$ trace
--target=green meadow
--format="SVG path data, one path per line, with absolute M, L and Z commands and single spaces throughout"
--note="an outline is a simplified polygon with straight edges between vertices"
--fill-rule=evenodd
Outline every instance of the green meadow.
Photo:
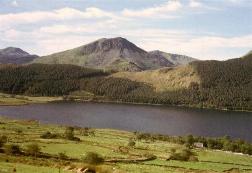
M 179 150 L 186 148 L 186 146 L 169 142 L 157 140 L 139 140 L 135 138 L 136 134 L 131 132 L 108 129 L 98 129 L 74 127 L 74 135 L 78 140 L 71 140 L 60 137 L 67 132 L 65 126 L 41 124 L 37 121 L 31 120 L 14 120 L 0 117 L 0 136 L 6 136 L 7 140 L 0 151 L 0 173 L 7 173 L 15 171 L 19 173 L 66 173 L 75 172 L 79 169 L 86 167 L 94 168 L 96 172 L 105 173 L 157 173 L 161 172 L 174 173 L 187 173 L 191 172 L 202 173 L 227 172 L 252 172 L 252 157 L 247 155 L 215 150 L 208 150 L 204 148 L 192 148 L 191 151 L 196 154 L 197 160 L 181 161 L 168 159 L 174 149 Z M 86 154 L 91 152 L 95 153 L 104 159 L 102 163 L 96 164 L 87 163 L 83 158 Z M 19 145 L 22 154 L 11 154 L 5 152 L 5 147 L 12 144 Z M 40 149 L 38 155 L 32 155 L 24 154 L 27 148 L 30 144 L 34 144 L 38 145 Z M 51 139 L 40 137 L 47 132 L 51 134 L 57 135 Z M 134 139 L 133 145 L 129 143 Z

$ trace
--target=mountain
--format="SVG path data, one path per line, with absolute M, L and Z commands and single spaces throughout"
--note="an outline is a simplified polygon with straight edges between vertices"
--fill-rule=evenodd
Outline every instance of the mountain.
M 92 68 L 105 69 L 120 71 L 139 71 L 152 69 L 156 69 L 164 67 L 170 67 L 175 65 L 184 63 L 189 61 L 187 57 L 178 55 L 178 56 L 171 54 L 172 56 L 171 60 L 169 60 L 168 56 L 159 56 L 154 53 L 150 53 L 138 47 L 134 44 L 125 39 L 120 37 L 110 38 L 109 39 L 103 38 L 83 46 L 69 50 L 38 58 L 33 61 L 33 63 L 56 64 L 70 64 Z
M 28 63 L 32 61 L 38 57 L 39 56 L 33 55 L 31 55 L 28 53 L 19 48 L 11 47 L 7 47 L 9 48 L 1 49 L 0 50 L 0 64 L 23 64 Z
M 181 65 L 185 65 L 191 62 L 196 61 L 197 61 L 197 59 L 187 56 L 183 55 L 168 53 L 157 50 L 153 51 L 151 51 L 148 53 L 152 56 L 155 56 L 161 58 L 165 58 L 176 66 Z

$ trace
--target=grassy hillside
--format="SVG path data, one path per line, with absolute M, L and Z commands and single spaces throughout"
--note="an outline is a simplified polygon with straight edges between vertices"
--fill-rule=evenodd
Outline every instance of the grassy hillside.
M 13 172 L 13 168 L 19 173 L 43 173 L 47 172 L 58 173 L 59 169 L 64 173 L 70 173 L 69 168 L 76 169 L 86 167 L 93 168 L 102 173 L 154 173 L 158 172 L 177 173 L 196 173 L 235 172 L 252 172 L 252 157 L 246 155 L 236 154 L 228 152 L 196 148 L 190 150 L 195 153 L 198 160 L 190 161 L 168 160 L 174 151 L 179 152 L 186 148 L 185 145 L 159 139 L 143 138 L 139 138 L 136 133 L 107 129 L 97 129 L 74 127 L 74 136 L 80 139 L 80 141 L 69 140 L 61 137 L 62 134 L 65 134 L 67 128 L 63 126 L 47 125 L 43 125 L 36 121 L 22 121 L 12 120 L 4 118 L 0 118 L 0 137 L 7 136 L 7 142 L 0 151 L 0 173 Z M 104 159 L 103 163 L 93 165 L 88 162 L 91 160 L 81 160 L 90 152 L 94 152 Z M 21 153 L 18 154 L 6 153 L 6 146 L 15 145 L 21 147 Z M 28 154 L 30 144 L 36 144 L 40 148 L 36 155 Z M 41 137 L 47 132 L 57 135 L 49 138 Z M 152 158 L 145 161 L 144 158 Z
M 180 66 L 182 67 L 172 68 L 165 68 L 157 70 L 138 72 L 120 72 L 112 74 L 113 77 L 120 78 L 126 78 L 134 81 L 143 82 L 149 84 L 154 87 L 157 92 L 172 91 L 174 90 L 185 89 L 189 88 L 190 84 L 193 83 L 200 83 L 200 78 L 195 69 L 190 66 Z

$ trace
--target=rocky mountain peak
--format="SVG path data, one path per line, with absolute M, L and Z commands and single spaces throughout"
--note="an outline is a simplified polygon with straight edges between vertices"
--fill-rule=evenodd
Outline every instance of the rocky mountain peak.
M 30 54 L 26 52 L 19 48 L 13 47 L 8 47 L 4 49 L 1 49 L 0 52 L 1 54 L 12 55 L 19 55 L 26 56 Z
M 121 37 L 117 37 L 115 38 L 103 38 L 86 45 L 85 45 L 81 47 L 83 55 L 84 54 L 88 54 L 98 52 L 106 52 L 112 50 L 118 50 L 122 51 L 125 49 L 129 50 L 133 52 L 145 53 L 147 52 L 138 47 L 134 44 L 130 42 L 126 39 Z

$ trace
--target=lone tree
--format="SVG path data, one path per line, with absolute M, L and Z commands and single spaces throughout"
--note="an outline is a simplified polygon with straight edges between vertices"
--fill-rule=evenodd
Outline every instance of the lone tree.
M 80 138 L 74 136 L 74 128 L 72 127 L 67 127 L 64 134 L 65 139 L 76 141 L 80 141 Z
M 74 128 L 72 127 L 67 127 L 64 134 L 65 138 L 70 140 L 74 139 Z

